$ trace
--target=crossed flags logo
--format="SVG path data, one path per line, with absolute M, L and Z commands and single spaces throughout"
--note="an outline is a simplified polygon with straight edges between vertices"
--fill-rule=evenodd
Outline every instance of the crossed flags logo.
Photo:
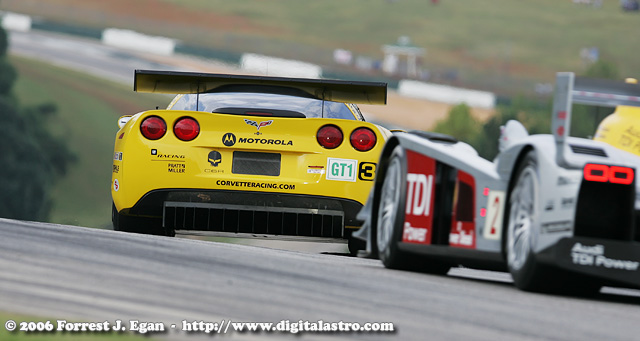
M 245 123 L 249 125 L 253 126 L 257 128 L 257 132 L 253 134 L 259 135 L 263 134 L 259 132 L 260 128 L 263 127 L 271 125 L 273 122 L 273 120 L 263 121 L 258 123 L 258 122 L 252 120 L 246 119 L 244 119 Z

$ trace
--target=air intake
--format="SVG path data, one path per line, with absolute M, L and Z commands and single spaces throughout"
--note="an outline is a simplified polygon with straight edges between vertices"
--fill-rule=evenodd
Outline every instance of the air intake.
M 570 145 L 570 147 L 573 153 L 589 155 L 603 157 L 607 157 L 606 153 L 603 149 L 591 147 L 575 145 Z

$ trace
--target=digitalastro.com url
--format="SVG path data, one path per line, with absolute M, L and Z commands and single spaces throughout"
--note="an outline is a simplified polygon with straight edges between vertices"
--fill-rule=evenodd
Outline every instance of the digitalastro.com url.
M 306 321 L 300 320 L 296 321 L 282 320 L 278 323 L 252 322 L 229 322 L 235 332 L 287 332 L 293 334 L 309 332 L 319 333 L 326 332 L 374 332 L 391 333 L 395 332 L 394 324 L 390 322 L 368 322 L 364 323 L 352 322 L 326 322 L 321 320 L 315 321 Z

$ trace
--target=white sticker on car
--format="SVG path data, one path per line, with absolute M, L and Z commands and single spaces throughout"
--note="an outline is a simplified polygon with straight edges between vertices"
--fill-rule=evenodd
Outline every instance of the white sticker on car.
M 357 168 L 358 160 L 347 159 L 329 158 L 327 160 L 327 168 L 326 179 L 329 180 L 347 181 L 354 182 L 356 181 L 357 172 Z
M 502 226 L 505 203 L 505 192 L 501 191 L 490 191 L 488 196 L 487 205 L 487 211 L 484 228 L 484 232 L 483 234 L 484 238 L 492 240 L 499 240 L 502 234 Z

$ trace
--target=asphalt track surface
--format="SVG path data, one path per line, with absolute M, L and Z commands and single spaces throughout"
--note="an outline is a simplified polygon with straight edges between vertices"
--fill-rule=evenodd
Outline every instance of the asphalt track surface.
M 24 32 L 10 31 L 9 36 L 9 53 L 42 60 L 61 67 L 70 68 L 131 86 L 135 69 L 169 70 L 180 71 L 186 71 L 186 69 L 142 59 L 135 54 L 102 44 L 98 41 L 91 39 L 72 37 L 59 34 L 38 31 Z
M 179 325 L 183 320 L 192 321 L 278 322 L 282 320 L 339 322 L 394 322 L 396 331 L 392 334 L 376 333 L 303 333 L 304 339 L 503 340 L 635 340 L 640 338 L 640 291 L 606 288 L 595 299 L 526 293 L 515 289 L 507 274 L 454 268 L 446 277 L 384 269 L 379 261 L 327 254 L 132 234 L 86 228 L 0 219 L 0 311 L 74 321 L 137 320 Z M 143 60 L 130 54 L 92 42 L 35 32 L 30 34 L 11 33 L 11 53 L 34 57 L 129 84 L 134 69 L 176 69 L 174 67 Z M 228 333 L 235 338 L 252 339 L 295 337 L 285 333 Z M 174 339 L 197 339 L 211 336 L 173 331 L 161 335 Z
M 248 246 L 174 238 L 130 234 L 114 231 L 0 219 L 0 310 L 73 321 L 137 320 L 179 324 L 182 320 L 193 321 L 278 322 L 282 320 L 340 322 L 394 322 L 396 330 L 394 334 L 362 333 L 303 334 L 305 339 L 324 338 L 430 340 L 637 340 L 640 333 L 640 298 L 637 291 L 628 291 L 628 295 L 601 294 L 595 298 L 580 298 L 527 293 L 516 289 L 505 274 L 455 269 L 447 277 L 385 269 L 379 261 L 328 254 L 307 253 Z M 268 337 L 282 338 L 291 334 L 275 333 L 230 333 L 226 335 L 250 339 Z M 176 330 L 163 335 L 173 338 L 189 339 L 203 335 L 186 334 Z

